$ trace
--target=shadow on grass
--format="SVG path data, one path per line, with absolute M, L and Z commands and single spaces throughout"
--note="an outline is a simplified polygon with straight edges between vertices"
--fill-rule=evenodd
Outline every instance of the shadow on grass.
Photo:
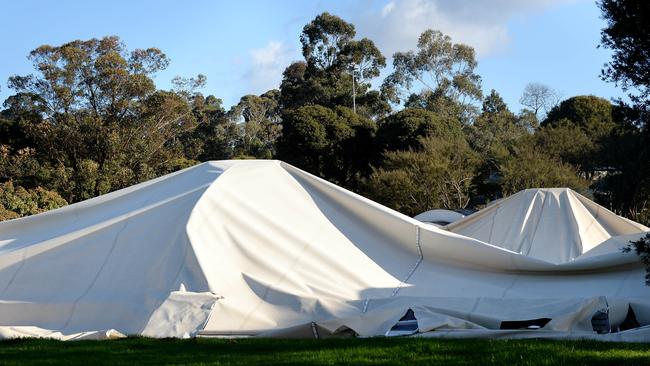
M 160 340 L 141 338 L 129 338 L 115 341 L 83 341 L 65 342 L 29 339 L 4 341 L 0 342 L 0 365 L 58 364 L 73 365 L 125 365 L 129 364 L 204 365 L 333 365 L 340 364 L 363 365 L 393 365 L 401 363 L 405 365 L 421 365 L 437 363 L 464 365 L 488 364 L 553 365 L 650 364 L 650 346 L 643 344 L 629 344 L 574 341 L 520 340 L 446 340 L 393 338 L 308 340 L 268 339 L 190 339 L 186 340 L 168 339 Z

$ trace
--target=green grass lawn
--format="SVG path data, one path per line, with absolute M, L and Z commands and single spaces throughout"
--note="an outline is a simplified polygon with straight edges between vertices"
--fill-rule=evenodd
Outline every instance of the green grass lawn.
M 160 340 L 140 338 L 130 338 L 122 340 L 102 341 L 79 341 L 65 342 L 32 339 L 0 341 L 0 365 L 58 364 L 65 365 L 120 365 L 133 364 L 178 365 L 292 365 L 310 364 L 323 365 L 345 364 L 356 365 L 380 364 L 385 365 L 421 365 L 438 363 L 467 365 L 484 364 L 561 365 L 630 364 L 650 364 L 650 346 L 643 344 L 633 344 L 532 340 L 513 341 L 495 340 L 443 340 L 394 338 L 306 340 L 250 339 L 225 340 L 221 339 Z

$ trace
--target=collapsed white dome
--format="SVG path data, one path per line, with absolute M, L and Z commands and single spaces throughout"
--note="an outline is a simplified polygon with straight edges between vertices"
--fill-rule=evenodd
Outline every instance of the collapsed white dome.
M 650 294 L 643 281 L 644 269 L 634 254 L 622 254 L 618 247 L 648 231 L 644 226 L 624 220 L 569 190 L 525 191 L 449 226 L 449 232 L 414 220 L 279 161 L 223 161 L 206 163 L 93 199 L 39 215 L 0 223 L 0 334 L 69 335 L 109 329 L 155 337 L 221 334 L 319 336 L 348 331 L 364 336 L 385 335 L 410 308 L 417 320 L 417 331 L 428 336 L 500 336 L 520 320 L 549 319 L 539 331 L 524 330 L 508 331 L 511 336 L 612 337 L 622 340 L 648 340 L 648 329 L 638 328 L 607 335 L 596 335 L 591 322 L 594 315 L 606 312 L 608 325 L 617 330 L 633 312 L 637 325 L 650 324 Z

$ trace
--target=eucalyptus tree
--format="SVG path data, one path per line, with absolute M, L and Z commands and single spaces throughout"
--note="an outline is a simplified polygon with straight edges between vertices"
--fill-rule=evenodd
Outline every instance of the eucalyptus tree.
M 16 75 L 9 78 L 9 86 L 24 100 L 28 100 L 32 118 L 23 121 L 24 129 L 34 144 L 39 161 L 58 173 L 49 175 L 53 180 L 45 183 L 58 191 L 67 201 L 78 201 L 150 178 L 165 171 L 168 164 L 183 155 L 181 150 L 172 148 L 179 134 L 194 127 L 194 119 L 185 96 L 173 92 L 157 90 L 152 77 L 170 64 L 167 56 L 157 48 L 127 50 L 117 36 L 73 41 L 59 46 L 43 45 L 30 52 L 29 57 L 37 73 L 23 76 Z
M 475 71 L 478 64 L 476 60 L 474 48 L 466 45 L 453 43 L 450 37 L 440 32 L 429 29 L 423 32 L 418 39 L 416 51 L 398 52 L 393 55 L 393 63 L 394 71 L 383 81 L 382 90 L 394 103 L 401 103 L 409 93 L 416 93 L 411 99 L 411 105 L 417 105 L 441 114 L 454 114 L 466 122 L 471 122 L 478 112 L 477 103 L 481 101 L 482 93 L 480 84 L 481 78 Z
M 351 107 L 356 111 L 357 104 L 364 105 L 369 102 L 369 108 L 361 108 L 362 111 L 377 111 L 376 97 L 365 98 L 370 88 L 370 80 L 378 76 L 381 68 L 385 67 L 385 58 L 372 41 L 366 38 L 355 40 L 355 26 L 332 14 L 322 12 L 304 27 L 300 38 L 304 60 L 293 63 L 284 72 L 281 87 L 280 103 L 283 110 L 308 105 L 320 105 L 333 108 L 338 105 Z
M 271 90 L 259 96 L 253 95 L 247 95 L 242 97 L 237 105 L 233 106 L 229 112 L 229 116 L 232 121 L 238 125 L 239 133 L 236 149 L 237 155 L 271 159 L 275 154 L 275 143 L 281 133 L 282 127 L 278 101 L 279 95 L 279 91 L 275 90 Z

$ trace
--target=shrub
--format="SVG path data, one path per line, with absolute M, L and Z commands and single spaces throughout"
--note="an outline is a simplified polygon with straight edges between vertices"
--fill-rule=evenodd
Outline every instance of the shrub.
M 645 284 L 650 287 L 650 233 L 648 233 L 643 237 L 636 241 L 632 241 L 625 247 L 621 250 L 626 253 L 633 250 L 640 258 L 646 267 Z

